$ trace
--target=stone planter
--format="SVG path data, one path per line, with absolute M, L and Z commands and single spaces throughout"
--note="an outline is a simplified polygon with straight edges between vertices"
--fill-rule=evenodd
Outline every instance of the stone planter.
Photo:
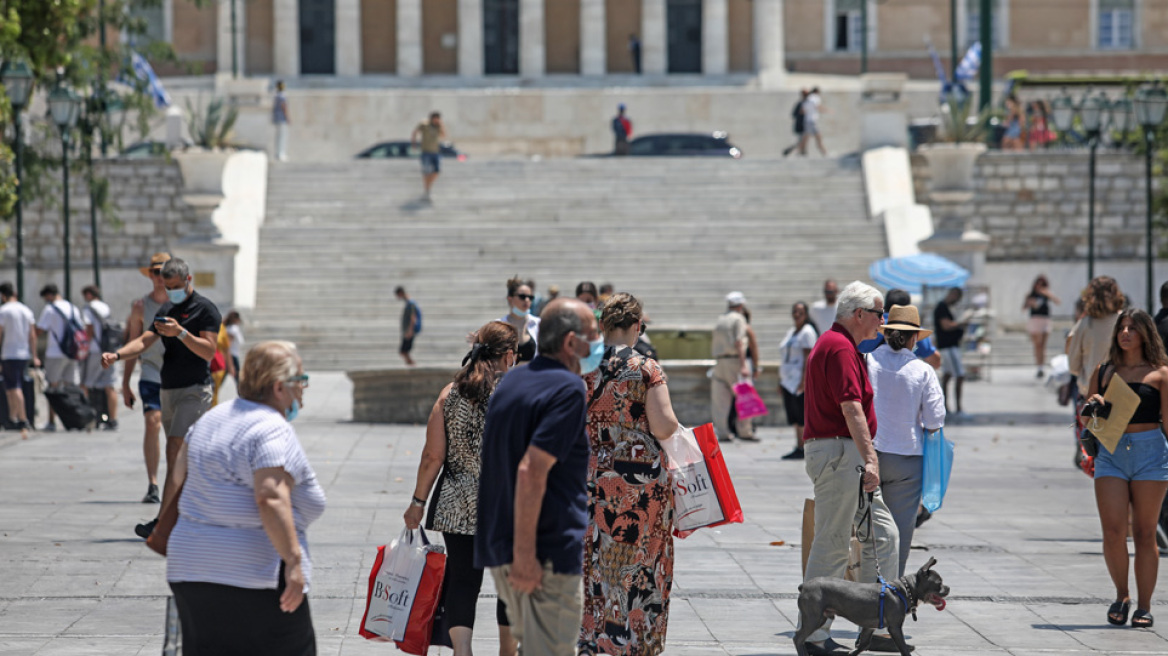
M 223 196 L 223 172 L 229 158 L 233 155 L 235 151 L 217 150 L 190 149 L 183 151 L 177 151 L 173 153 L 173 157 L 178 163 L 182 172 L 184 186 L 183 193 L 189 195 L 214 195 Z
M 931 193 L 972 193 L 974 189 L 974 169 L 977 158 L 987 150 L 983 143 L 939 143 L 922 146 L 919 151 L 928 159 L 931 181 Z

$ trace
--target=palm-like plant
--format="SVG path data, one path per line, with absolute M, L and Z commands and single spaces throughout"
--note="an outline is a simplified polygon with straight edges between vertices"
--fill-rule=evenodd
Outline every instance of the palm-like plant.
M 238 108 L 233 104 L 227 104 L 223 98 L 213 98 L 208 104 L 205 112 L 201 111 L 188 99 L 187 108 L 190 116 L 189 131 L 193 142 L 200 147 L 211 149 L 229 147 L 231 134 L 238 117 Z

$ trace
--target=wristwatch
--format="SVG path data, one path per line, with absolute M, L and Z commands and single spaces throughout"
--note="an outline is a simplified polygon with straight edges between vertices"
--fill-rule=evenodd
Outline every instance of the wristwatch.
M 417 498 L 416 496 L 411 496 L 411 506 L 421 507 L 425 507 L 425 501 Z
M 179 334 L 177 337 L 180 341 L 184 340 L 187 335 L 189 335 L 189 334 L 188 330 L 184 328 Z

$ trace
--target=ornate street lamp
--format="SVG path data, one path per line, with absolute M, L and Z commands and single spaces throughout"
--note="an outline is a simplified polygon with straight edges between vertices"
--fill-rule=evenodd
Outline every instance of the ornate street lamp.
M 15 207 L 16 229 L 16 262 L 17 294 L 21 301 L 25 301 L 24 294 L 23 220 L 22 213 L 22 204 L 23 188 L 22 183 L 23 148 L 21 112 L 30 99 L 34 83 L 34 77 L 27 63 L 23 61 L 6 61 L 0 67 L 0 79 L 5 89 L 14 113 L 14 123 L 15 159 L 14 168 L 17 184 Z
M 62 146 L 63 200 L 64 269 L 64 292 L 66 300 L 71 300 L 69 188 L 68 152 L 71 138 L 71 132 L 76 124 L 80 110 L 81 102 L 77 95 L 65 86 L 63 76 L 59 72 L 57 85 L 49 95 L 48 102 L 51 116 L 61 133 Z
M 1111 104 L 1111 115 L 1114 128 L 1120 131 L 1120 138 L 1119 143 L 1121 148 L 1127 144 L 1128 134 L 1135 125 L 1135 117 L 1134 108 L 1132 102 L 1129 98 L 1124 97 L 1116 100 Z
M 83 136 L 82 145 L 82 154 L 85 159 L 89 192 L 89 207 L 92 251 L 93 257 L 93 284 L 101 289 L 100 272 L 100 260 L 97 213 L 97 199 L 95 191 L 93 157 L 93 151 L 95 135 L 100 132 L 100 124 L 104 107 L 104 101 L 96 90 L 84 100 L 84 111 L 79 121 L 80 131 Z
M 1094 278 L 1095 248 L 1095 192 L 1096 170 L 1096 155 L 1102 129 L 1106 123 L 1109 103 L 1105 94 L 1101 92 L 1094 96 L 1088 95 L 1083 98 L 1079 108 L 1080 118 L 1088 137 L 1089 153 L 1088 244 L 1088 282 Z
M 1073 126 L 1075 110 L 1074 102 L 1068 93 L 1064 89 L 1060 95 L 1054 98 L 1051 102 L 1051 112 L 1052 118 L 1059 133 L 1060 142 L 1065 146 L 1066 144 L 1066 135 L 1069 133 Z
M 1153 279 L 1154 246 L 1152 239 L 1153 192 L 1152 183 L 1152 158 L 1156 143 L 1156 131 L 1163 122 L 1168 105 L 1168 94 L 1158 82 L 1143 88 L 1137 93 L 1134 104 L 1137 120 L 1144 129 L 1146 169 L 1146 279 L 1147 289 L 1146 300 L 1149 313 L 1154 310 L 1152 289 Z

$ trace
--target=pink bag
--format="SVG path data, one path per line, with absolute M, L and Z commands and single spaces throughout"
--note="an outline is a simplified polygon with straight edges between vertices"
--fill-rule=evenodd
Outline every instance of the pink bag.
M 751 382 L 743 381 L 736 384 L 733 388 L 735 395 L 735 405 L 738 419 L 747 419 L 768 414 L 768 411 L 760 395 Z

